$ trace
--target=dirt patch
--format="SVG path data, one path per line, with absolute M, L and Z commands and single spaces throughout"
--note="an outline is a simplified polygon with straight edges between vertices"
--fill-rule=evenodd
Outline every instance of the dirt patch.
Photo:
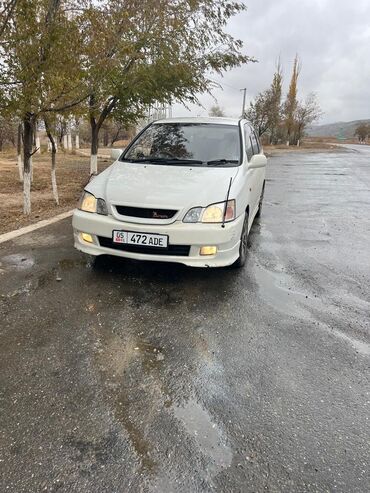
M 50 167 L 50 154 L 33 155 L 34 172 L 31 193 L 32 214 L 26 217 L 23 213 L 23 185 L 19 180 L 19 176 L 14 151 L 0 153 L 0 234 L 52 217 L 75 207 L 83 189 L 89 179 L 89 157 L 85 156 L 63 153 L 57 154 L 57 176 L 60 204 L 56 205 L 52 197 Z M 98 160 L 99 172 L 111 164 L 111 158 Z

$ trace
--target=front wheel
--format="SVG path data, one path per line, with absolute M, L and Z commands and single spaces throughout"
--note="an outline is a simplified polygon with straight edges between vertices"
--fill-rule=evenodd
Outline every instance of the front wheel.
M 249 216 L 247 212 L 246 211 L 240 240 L 239 252 L 239 256 L 238 258 L 233 265 L 234 267 L 239 268 L 243 267 L 245 265 L 247 257 L 248 243 L 248 234 Z

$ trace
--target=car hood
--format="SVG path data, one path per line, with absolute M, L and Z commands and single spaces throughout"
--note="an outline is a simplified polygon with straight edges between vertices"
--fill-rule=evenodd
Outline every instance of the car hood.
M 180 209 L 198 206 L 204 206 L 225 200 L 231 177 L 234 181 L 240 167 L 200 167 L 159 165 L 119 162 L 117 161 L 109 168 L 95 178 L 95 179 L 85 188 L 96 196 L 104 198 L 111 205 L 127 205 L 137 207 L 160 207 L 180 210 Z

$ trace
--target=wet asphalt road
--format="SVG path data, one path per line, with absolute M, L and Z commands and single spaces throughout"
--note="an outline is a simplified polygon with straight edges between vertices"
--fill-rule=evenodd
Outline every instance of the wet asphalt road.
M 70 219 L 0 245 L 1 387 L 0 492 L 211 492 L 368 492 L 370 488 L 369 461 L 370 367 L 370 149 L 362 147 L 357 152 L 283 155 L 270 159 L 263 216 L 253 227 L 247 267 L 242 270 L 197 270 L 179 266 L 104 259 L 94 266 L 72 247 Z

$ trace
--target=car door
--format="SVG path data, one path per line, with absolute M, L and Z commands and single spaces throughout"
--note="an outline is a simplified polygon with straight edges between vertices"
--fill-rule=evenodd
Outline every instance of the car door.
M 255 190 L 257 194 L 257 207 L 258 207 L 265 179 L 265 175 L 266 171 L 265 167 L 261 168 L 257 168 L 255 176 L 256 181 Z M 254 150 L 254 154 L 263 154 L 262 147 L 258 136 L 256 131 L 251 127 L 252 132 L 251 136 L 252 146 Z
M 247 184 L 249 191 L 249 199 L 250 217 L 253 218 L 257 210 L 261 191 L 262 189 L 261 178 L 262 174 L 260 169 L 248 169 L 247 174 Z M 249 124 L 245 124 L 244 127 L 245 149 L 249 163 L 255 154 L 257 154 L 261 152 L 259 141 L 253 129 Z

